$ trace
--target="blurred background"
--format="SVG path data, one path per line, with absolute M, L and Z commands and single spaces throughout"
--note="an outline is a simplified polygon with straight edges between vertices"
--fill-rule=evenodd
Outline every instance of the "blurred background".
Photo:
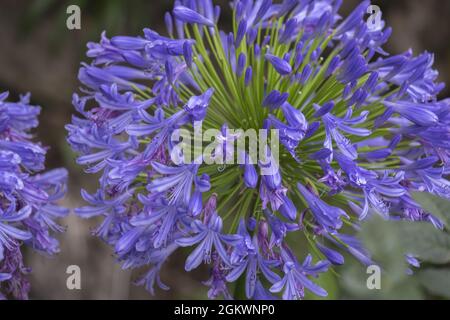
M 82 205 L 79 194 L 80 186 L 93 191 L 96 187 L 96 180 L 83 173 L 73 160 L 75 156 L 66 144 L 64 124 L 69 123 L 73 110 L 71 104 L 72 93 L 78 90 L 77 72 L 81 61 L 88 61 L 85 57 L 86 42 L 98 41 L 101 32 L 106 29 L 108 37 L 119 34 L 138 35 L 145 26 L 164 33 L 163 14 L 172 8 L 172 1 L 166 0 L 78 0 L 1 0 L 0 7 L 0 92 L 8 89 L 13 97 L 26 92 L 32 92 L 32 102 L 43 107 L 40 119 L 41 123 L 37 135 L 44 144 L 52 147 L 48 153 L 48 167 L 67 167 L 70 172 L 69 194 L 65 206 L 72 208 Z M 62 222 L 70 227 L 66 233 L 59 236 L 61 240 L 61 254 L 51 259 L 27 251 L 26 263 L 34 269 L 31 277 L 32 287 L 31 299 L 149 299 L 206 298 L 206 288 L 200 283 L 207 279 L 207 272 L 184 273 L 184 256 L 174 255 L 164 269 L 161 279 L 173 289 L 167 292 L 159 290 L 153 298 L 142 288 L 134 286 L 131 282 L 140 274 L 122 270 L 114 261 L 111 248 L 90 235 L 90 230 L 97 223 L 72 216 Z M 450 85 L 450 0 L 386 0 L 373 2 L 382 9 L 383 17 L 394 31 L 386 50 L 396 54 L 412 48 L 416 54 L 425 50 L 436 53 L 436 67 L 440 72 L 440 80 Z M 345 276 L 336 275 L 327 280 L 331 298 L 351 298 L 358 297 L 347 288 Z M 82 290 L 69 291 L 66 287 L 66 268 L 70 265 L 80 265 L 82 276 Z M 73 3 L 79 5 L 82 11 L 81 30 L 67 30 L 66 25 L 66 8 Z M 215 1 L 223 7 L 221 23 L 229 23 L 231 11 L 227 9 L 227 0 Z M 360 1 L 345 0 L 341 13 L 345 15 Z M 449 96 L 449 88 L 445 88 L 442 98 Z

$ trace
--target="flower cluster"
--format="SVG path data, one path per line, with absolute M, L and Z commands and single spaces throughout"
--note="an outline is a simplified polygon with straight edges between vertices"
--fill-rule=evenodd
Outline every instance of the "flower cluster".
M 432 69 L 434 55 L 425 53 L 415 57 L 411 51 L 392 56 L 382 49 L 392 33 L 382 20 L 376 28 L 367 24 L 364 16 L 370 3 L 364 0 L 345 20 L 338 13 L 342 0 L 283 0 L 280 4 L 267 0 L 236 0 L 232 2 L 233 21 L 230 32 L 220 30 L 218 24 L 220 9 L 209 0 L 177 0 L 172 13 L 166 13 L 167 37 L 147 28 L 140 37 L 102 35 L 100 43 L 90 43 L 88 53 L 93 63 L 83 65 L 79 73 L 83 95 L 74 94 L 73 103 L 78 113 L 67 127 L 69 144 L 81 155 L 76 161 L 90 173 L 102 173 L 96 194 L 81 193 L 89 205 L 76 210 L 77 215 L 86 218 L 102 215 L 103 221 L 94 233 L 111 245 L 124 268 L 150 267 L 140 281 L 153 294 L 155 285 L 167 290 L 160 278 L 160 270 L 171 254 L 180 248 L 191 248 L 185 264 L 186 272 L 206 263 L 211 269 L 209 297 L 264 299 L 274 298 L 299 299 L 308 291 L 325 297 L 328 293 L 313 280 L 334 265 L 344 264 L 343 250 L 367 265 L 373 262 L 354 234 L 360 221 L 376 213 L 388 219 L 428 221 L 442 228 L 441 222 L 419 206 L 411 197 L 411 191 L 429 192 L 450 199 L 450 182 L 445 178 L 449 171 L 449 100 L 437 101 L 437 95 L 444 86 L 436 82 L 437 72 Z M 268 176 L 260 173 L 267 163 L 246 161 L 244 165 L 211 165 L 186 163 L 174 164 L 170 156 L 174 146 L 170 136 L 176 129 L 193 127 L 195 121 L 207 128 L 278 129 L 281 146 L 278 168 Z M 276 161 L 269 150 L 265 150 L 270 161 Z M 299 257 L 306 247 L 312 253 Z M 235 281 L 236 295 L 229 291 Z M 236 152 L 246 155 L 250 150 Z
M 39 252 L 52 255 L 58 252 L 58 242 L 52 235 L 52 231 L 60 232 L 64 229 L 56 223 L 55 219 L 63 217 L 69 213 L 68 209 L 57 206 L 55 202 L 63 197 L 66 187 L 67 173 L 66 169 L 60 169 L 44 172 L 46 149 L 31 140 L 30 130 L 38 126 L 37 118 L 40 112 L 40 107 L 30 105 L 29 95 L 23 96 L 18 103 L 7 102 L 8 93 L 1 93 L 0 98 L 0 299 L 8 298 L 27 299 L 30 288 L 26 275 L 32 270 L 24 266 L 21 249 L 23 244 Z

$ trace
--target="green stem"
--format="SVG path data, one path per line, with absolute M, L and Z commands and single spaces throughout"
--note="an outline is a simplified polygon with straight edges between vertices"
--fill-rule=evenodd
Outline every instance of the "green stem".
M 239 300 L 247 300 L 246 294 L 245 293 L 245 289 L 246 277 L 245 273 L 241 275 L 241 276 L 236 282 L 236 283 L 234 291 L 234 299 Z

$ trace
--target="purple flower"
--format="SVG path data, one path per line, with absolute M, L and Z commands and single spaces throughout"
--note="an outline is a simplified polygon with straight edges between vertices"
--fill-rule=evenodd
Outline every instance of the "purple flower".
M 32 208 L 28 206 L 21 209 L 17 211 L 15 204 L 11 204 L 7 211 L 0 210 L 0 262 L 4 256 L 4 248 L 11 250 L 13 245 L 18 241 L 23 241 L 28 240 L 32 238 L 32 234 L 30 232 L 21 230 L 11 225 L 11 223 L 20 222 L 26 219 L 30 216 L 32 212 Z
M 317 295 L 322 297 L 327 296 L 327 292 L 312 281 L 307 277 L 310 276 L 317 277 L 319 273 L 322 273 L 327 271 L 329 264 L 327 261 L 323 261 L 319 262 L 315 265 L 312 264 L 312 258 L 309 254 L 302 265 L 295 260 L 292 260 L 292 254 L 283 249 L 282 253 L 284 264 L 283 268 L 284 276 L 281 280 L 273 285 L 269 290 L 274 293 L 282 291 L 284 287 L 283 299 L 290 300 L 302 299 L 304 296 L 304 292 L 305 288 Z
M 263 106 L 269 106 L 271 110 L 272 109 L 276 109 L 278 108 L 286 102 L 289 95 L 286 93 L 281 93 L 277 90 L 273 90 L 265 97 L 262 103 Z
M 271 54 L 266 54 L 265 57 L 279 74 L 283 76 L 285 76 L 291 73 L 292 72 L 292 68 L 288 62 L 283 59 L 280 58 Z
M 247 153 L 244 153 L 244 181 L 246 186 L 253 189 L 256 188 L 259 179 L 258 174 L 255 167 L 252 163 L 252 161 Z
M 55 221 L 68 215 L 68 210 L 57 205 L 58 201 L 64 196 L 66 190 L 67 170 L 60 169 L 44 172 L 46 149 L 38 143 L 33 142 L 30 130 L 38 126 L 38 116 L 40 112 L 40 107 L 30 105 L 30 95 L 22 96 L 19 102 L 7 102 L 8 93 L 1 93 L 0 98 L 0 192 L 1 196 L 0 201 L 0 283 L 0 298 L 27 299 L 30 287 L 27 277 L 30 270 L 24 267 L 21 246 L 27 246 L 37 251 L 52 255 L 60 251 L 58 242 L 53 236 L 53 232 L 61 232 L 65 230 Z
M 340 265 L 344 264 L 344 259 L 342 255 L 338 252 L 334 250 L 324 246 L 319 243 L 315 243 L 317 247 L 320 251 L 327 259 L 331 263 L 335 265 Z
M 173 9 L 173 13 L 175 17 L 176 18 L 183 22 L 188 23 L 192 23 L 209 26 L 210 27 L 214 27 L 214 22 L 206 18 L 200 14 L 193 10 L 184 6 L 178 5 Z
M 155 283 L 163 290 L 169 290 L 170 288 L 161 281 L 160 276 L 160 271 L 162 266 L 165 261 L 177 248 L 177 247 L 173 242 L 162 249 L 155 251 L 149 258 L 149 262 L 153 264 L 152 268 L 136 282 L 137 285 L 141 285 L 145 286 L 146 290 L 153 294 L 154 294 L 154 287 Z
M 235 43 L 235 47 L 239 47 L 247 31 L 247 22 L 243 20 L 241 20 L 238 26 L 238 31 L 237 31 Z
M 28 299 L 28 295 L 31 287 L 28 279 L 28 275 L 31 271 L 31 269 L 24 266 L 20 245 L 16 242 L 6 253 L 0 264 L 0 274 L 3 274 L 3 280 L 0 280 L 0 286 L 2 290 L 0 293 L 0 300 L 11 297 L 15 299 L 26 300 Z
M 225 273 L 226 268 L 222 264 L 219 256 L 216 252 L 212 254 L 213 266 L 211 272 L 211 278 L 203 283 L 210 288 L 208 291 L 208 298 L 212 299 L 216 299 L 217 297 L 221 295 L 227 300 L 231 300 L 232 296 L 229 292 L 226 284 Z
M 345 217 L 348 218 L 348 216 L 342 209 L 335 207 L 329 205 L 322 200 L 302 185 L 298 184 L 297 186 L 299 190 L 304 197 L 314 217 L 319 224 L 327 230 L 331 231 L 336 229 L 340 229 L 342 225 L 341 217 Z
M 163 177 L 157 178 L 147 185 L 147 191 L 161 193 L 170 191 L 168 198 L 169 198 L 171 203 L 189 205 L 189 204 L 193 198 L 191 198 L 193 186 L 195 183 L 196 191 L 201 192 L 207 192 L 210 188 L 209 177 L 205 174 L 199 177 L 197 175 L 198 165 L 184 165 L 177 167 L 169 167 L 153 161 L 152 165 L 153 169 Z M 199 194 L 194 193 L 194 195 L 199 196 Z
M 359 5 L 340 25 L 337 29 L 336 31 L 337 35 L 345 33 L 350 30 L 354 29 L 356 27 L 361 23 L 363 16 L 366 12 L 366 11 L 370 4 L 370 1 L 364 1 L 359 4 Z
M 252 81 L 253 75 L 253 71 L 252 67 L 247 67 L 245 74 L 245 85 L 248 86 L 249 86 L 251 81 Z
M 102 224 L 93 232 L 114 248 L 119 262 L 126 268 L 149 267 L 140 282 L 153 294 L 155 285 L 167 289 L 159 277 L 164 262 L 173 252 L 191 247 L 186 263 L 186 270 L 196 269 L 203 261 L 210 267 L 209 297 L 233 298 L 228 287 L 230 282 L 245 280 L 246 298 L 303 298 L 305 288 L 322 297 L 326 292 L 309 279 L 325 271 L 330 263 L 343 265 L 342 251 L 347 251 L 363 263 L 371 263 L 370 255 L 356 238 L 357 228 L 350 234 L 342 234 L 344 225 L 377 213 L 385 218 L 429 222 L 441 229 L 443 223 L 412 200 L 412 192 L 424 192 L 450 199 L 449 165 L 450 161 L 450 100 L 439 100 L 438 95 L 444 85 L 437 82 L 438 73 L 433 68 L 433 55 L 427 52 L 414 57 L 412 50 L 392 56 L 382 48 L 392 32 L 383 20 L 376 29 L 366 27 L 365 14 L 370 2 L 365 0 L 345 18 L 338 14 L 342 1 L 306 1 L 236 0 L 232 2 L 234 26 L 229 33 L 218 29 L 220 9 L 210 0 L 177 0 L 172 14 L 164 15 L 170 39 L 146 28 L 138 37 L 120 36 L 109 39 L 103 33 L 99 43 L 87 44 L 91 63 L 82 65 L 78 76 L 83 85 L 82 95 L 74 95 L 73 104 L 78 114 L 67 127 L 69 144 L 79 155 L 77 161 L 90 173 L 99 173 L 99 190 L 92 196 L 82 192 L 89 205 L 75 211 L 82 217 L 102 216 Z M 41 168 L 45 149 L 29 146 L 20 134 L 14 143 L 7 139 L 0 143 L 0 169 L 21 161 L 31 168 Z M 7 192 L 14 190 L 29 202 L 44 203 L 49 198 L 13 170 L 3 170 L 2 181 Z M 184 145 L 206 152 L 190 163 L 187 154 L 176 146 L 173 137 L 178 131 L 199 133 L 198 123 L 216 141 L 183 141 Z M 302 232 L 328 261 L 313 265 L 310 257 L 301 265 L 290 245 Z M 258 146 L 258 159 L 247 141 L 234 151 L 234 143 L 246 135 L 246 129 L 276 131 L 266 140 L 271 145 Z M 9 106 L 5 109 L 10 123 L 18 128 L 36 125 L 32 120 L 36 109 L 27 108 L 20 114 Z M 59 212 L 52 206 L 42 206 L 39 212 L 42 220 Z M 17 228 L 46 239 L 33 223 L 27 228 Z M 0 116 L 0 130 L 5 123 Z
M 257 235 L 250 237 L 246 228 L 245 223 L 242 221 L 240 222 L 238 233 L 242 238 L 242 242 L 236 245 L 231 255 L 231 263 L 233 266 L 231 270 L 226 277 L 226 280 L 230 282 L 235 282 L 245 271 L 245 292 L 248 299 L 252 298 L 255 294 L 255 293 L 257 287 L 258 279 L 257 275 L 259 270 L 269 282 L 274 283 L 280 280 L 280 278 L 276 273 L 271 270 L 272 267 L 277 266 L 278 262 L 265 259 L 263 255 L 261 254 Z
M 203 95 L 196 97 L 192 97 L 184 107 L 184 108 L 189 115 L 191 117 L 192 121 L 199 121 L 203 120 L 206 115 L 206 111 L 208 106 L 210 102 L 210 100 L 214 92 L 214 89 L 208 89 Z
M 194 236 L 177 239 L 176 242 L 179 246 L 184 247 L 197 245 L 193 252 L 187 258 L 185 266 L 186 271 L 190 271 L 198 267 L 203 261 L 209 264 L 211 261 L 211 257 L 213 246 L 222 260 L 227 265 L 231 265 L 229 255 L 226 248 L 226 245 L 234 245 L 242 238 L 238 235 L 225 235 L 221 234 L 222 228 L 222 219 L 214 212 L 207 222 L 194 221 L 191 227 L 195 235 Z
M 368 116 L 368 112 L 362 112 L 360 116 L 352 119 L 352 109 L 348 110 L 344 118 L 339 118 L 329 114 L 331 103 L 320 108 L 316 105 L 317 114 L 321 115 L 323 123 L 325 127 L 326 137 L 324 143 L 324 147 L 333 151 L 333 140 L 341 152 L 341 153 L 352 159 L 358 158 L 356 147 L 340 132 L 342 131 L 352 135 L 365 137 L 371 134 L 370 130 L 363 128 L 354 128 L 353 126 L 364 122 Z
M 417 103 L 407 102 L 396 102 L 394 103 L 390 102 L 386 102 L 386 106 L 390 108 L 395 112 L 399 113 L 401 115 L 405 118 L 420 126 L 426 126 L 424 127 L 431 126 L 437 123 L 439 119 L 437 115 L 430 110 L 427 110 L 427 108 Z

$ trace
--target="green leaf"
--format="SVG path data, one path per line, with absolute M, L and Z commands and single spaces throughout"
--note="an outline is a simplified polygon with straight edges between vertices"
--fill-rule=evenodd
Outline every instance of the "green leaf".
M 439 264 L 450 263 L 450 235 L 434 227 L 431 223 L 423 222 L 401 221 L 384 221 L 377 217 L 373 219 L 365 223 L 364 222 L 361 234 L 365 244 L 369 250 L 374 255 L 374 259 L 382 263 L 385 259 L 388 262 L 401 252 L 411 254 L 418 257 L 422 260 L 432 263 Z
M 385 285 L 392 287 L 404 280 L 406 276 L 405 271 L 407 267 L 404 255 L 407 248 L 401 240 L 402 235 L 399 233 L 398 228 L 394 222 L 390 221 L 386 221 L 375 215 L 372 219 L 363 224 L 361 232 L 361 237 L 366 248 L 368 249 L 372 256 L 374 261 L 382 267 L 385 278 Z
M 415 192 L 412 195 L 415 201 L 416 201 L 421 205 L 424 210 L 435 215 L 442 220 L 448 228 L 450 225 L 450 201 L 434 195 L 428 193 L 422 192 Z
M 344 292 L 342 298 L 347 299 L 394 300 L 414 300 L 423 299 L 422 289 L 418 281 L 411 277 L 404 277 L 404 279 L 395 283 L 395 285 L 391 285 L 388 272 L 382 272 L 381 283 L 381 289 L 379 290 L 375 289 L 371 290 L 367 288 L 367 280 L 370 275 L 366 272 L 366 268 L 354 261 L 346 266 L 341 278 L 340 284 Z
M 431 269 L 426 269 L 422 271 L 418 272 L 417 277 L 418 281 L 423 285 L 428 292 L 436 296 L 442 297 L 450 299 L 450 269 L 443 269 L 429 268 Z
M 406 252 L 414 255 L 427 262 L 438 264 L 450 263 L 450 235 L 442 231 L 437 229 L 429 223 L 422 222 L 396 221 L 392 223 L 397 229 L 400 236 L 400 240 L 407 251 Z
M 423 297 L 423 288 L 435 296 L 450 298 L 450 269 L 424 269 L 414 270 L 418 273 L 413 276 L 405 276 L 406 266 L 404 254 L 408 253 L 416 256 L 424 262 L 440 265 L 450 263 L 450 234 L 435 228 L 431 223 L 406 221 L 385 221 L 375 215 L 372 219 L 363 223 L 360 236 L 365 246 L 371 253 L 374 259 L 382 268 L 381 290 L 368 290 L 365 285 L 364 280 L 367 276 L 362 268 L 350 268 L 343 275 L 343 286 L 351 295 L 374 299 L 419 299 Z M 437 197 L 422 193 L 413 195 L 417 202 L 421 203 L 424 209 L 442 219 L 447 224 L 450 220 L 450 202 Z
M 407 266 L 404 255 L 406 248 L 401 239 L 402 236 L 397 225 L 390 221 L 386 221 L 375 215 L 373 218 L 363 224 L 360 236 L 366 248 L 371 252 L 373 260 L 382 267 L 381 276 L 380 289 L 369 289 L 367 282 L 371 275 L 365 267 L 359 264 L 353 264 L 347 266 L 342 278 L 342 284 L 345 290 L 352 296 L 360 298 L 373 299 L 418 299 L 422 297 L 418 283 L 406 275 Z

